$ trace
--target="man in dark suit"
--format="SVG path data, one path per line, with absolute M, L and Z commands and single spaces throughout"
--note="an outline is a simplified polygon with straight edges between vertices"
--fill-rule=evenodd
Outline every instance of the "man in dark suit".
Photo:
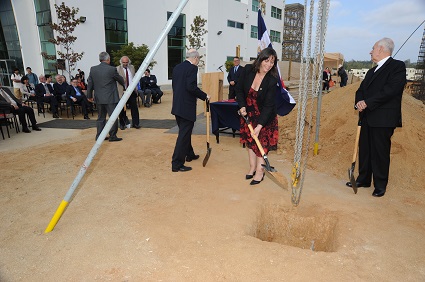
M 38 109 L 39 113 L 40 113 L 43 107 L 44 103 L 49 103 L 50 105 L 50 109 L 53 115 L 53 118 L 59 118 L 58 111 L 58 104 L 57 99 L 56 99 L 54 90 L 51 84 L 52 79 L 50 75 L 40 75 L 39 79 L 40 83 L 35 86 L 35 92 L 37 99 Z
M 173 99 L 172 111 L 170 112 L 175 116 L 179 130 L 174 151 L 172 158 L 172 172 L 182 172 L 191 170 L 192 168 L 184 165 L 185 161 L 190 161 L 198 159 L 200 155 L 195 155 L 191 142 L 192 131 L 196 120 L 196 110 L 197 98 L 204 100 L 209 99 L 206 93 L 201 90 L 197 87 L 197 77 L 199 58 L 199 53 L 194 49 L 189 49 L 186 55 L 186 61 L 183 62 L 174 67 L 172 77 Z
M 155 75 L 151 75 L 149 69 L 146 69 L 145 74 L 144 72 L 145 77 L 142 77 L 144 90 L 150 90 L 151 92 L 152 102 L 156 104 L 158 104 L 160 99 L 163 95 L 163 92 L 157 84 L 157 79 Z
M 396 60 L 391 57 L 394 48 L 394 44 L 392 40 L 388 38 L 384 38 L 375 43 L 370 53 L 372 61 L 378 64 L 368 71 L 365 77 L 356 93 L 355 102 L 355 108 L 359 109 L 359 114 L 361 125 L 361 130 L 359 144 L 359 175 L 356 181 L 358 187 L 370 187 L 373 178 L 374 187 L 373 196 L 380 197 L 385 194 L 388 181 L 390 161 L 391 138 L 396 127 L 401 127 L 401 105 L 403 89 L 406 83 L 406 70 L 404 62 Z M 347 186 L 351 187 L 351 182 L 347 182 Z
M 30 107 L 24 105 L 12 94 L 10 90 L 6 88 L 2 88 L 2 85 L 0 81 L 0 108 L 10 112 L 19 116 L 20 123 L 22 124 L 22 131 L 26 133 L 30 133 L 31 132 L 28 127 L 27 120 L 26 122 L 25 114 L 27 114 L 30 120 L 33 130 L 38 131 L 42 130 L 37 126 L 37 122 L 35 118 L 34 110 Z
M 101 52 L 99 55 L 100 64 L 96 66 L 91 67 L 88 79 L 87 96 L 90 102 L 95 101 L 98 109 L 97 129 L 96 140 L 102 131 L 106 123 L 106 113 L 110 117 L 112 114 L 119 101 L 119 96 L 116 82 L 120 83 L 123 86 L 125 86 L 123 78 L 118 73 L 116 68 L 110 65 L 110 55 L 106 52 Z M 123 139 L 117 137 L 118 124 L 117 119 L 109 132 L 109 142 L 120 141 Z
M 227 79 L 229 83 L 229 99 L 235 99 L 236 95 L 235 90 L 236 84 L 238 83 L 239 77 L 242 71 L 243 67 L 239 65 L 240 63 L 240 58 L 238 57 L 234 57 L 233 61 L 234 65 L 235 66 L 231 68 L 228 74 Z
M 68 99 L 70 103 L 71 107 L 72 115 L 75 116 L 73 104 L 75 103 L 81 106 L 83 115 L 84 115 L 84 119 L 90 119 L 88 115 L 88 110 L 91 106 L 86 96 L 78 85 L 78 79 L 74 77 L 71 81 L 71 85 L 68 85 L 66 92 L 66 99 Z

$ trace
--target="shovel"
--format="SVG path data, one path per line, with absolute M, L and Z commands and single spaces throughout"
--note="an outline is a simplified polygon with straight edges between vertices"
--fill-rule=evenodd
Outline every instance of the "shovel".
M 208 161 L 211 154 L 212 148 L 211 149 L 209 144 L 210 126 L 210 112 L 209 101 L 210 100 L 206 99 L 206 136 L 207 148 L 207 152 L 205 157 L 203 161 L 203 167 L 205 167 Z
M 357 190 L 358 190 L 356 183 L 356 181 L 354 175 L 355 166 L 357 157 L 358 147 L 360 135 L 361 127 L 361 120 L 359 120 L 357 130 L 355 142 L 353 157 L 351 168 L 348 169 L 348 173 L 350 182 L 351 182 L 352 188 L 355 194 L 357 194 Z
M 254 133 L 254 130 L 251 124 L 247 115 L 243 116 L 241 115 L 244 119 L 250 131 L 251 135 L 255 141 L 265 162 L 266 163 L 261 166 L 263 166 L 268 177 L 279 186 L 284 189 L 287 190 L 288 188 L 288 184 L 286 178 L 273 167 L 270 164 L 267 155 L 266 155 L 262 146 L 258 138 Z

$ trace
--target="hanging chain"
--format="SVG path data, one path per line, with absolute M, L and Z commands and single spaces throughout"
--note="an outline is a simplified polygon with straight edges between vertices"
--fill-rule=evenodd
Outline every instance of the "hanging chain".
M 305 65 L 301 64 L 300 77 L 301 78 L 299 99 L 302 99 L 302 105 L 298 112 L 297 119 L 296 142 L 295 147 L 294 162 L 292 170 L 292 190 L 291 201 L 294 206 L 298 206 L 301 198 L 302 190 L 305 176 L 305 172 L 309 153 L 311 130 L 313 126 L 312 122 L 313 118 L 314 99 L 318 97 L 321 87 L 324 51 L 328 15 L 330 0 L 319 0 L 318 5 L 317 25 L 316 28 L 315 46 L 313 55 L 314 59 L 313 70 L 311 76 L 311 96 L 309 121 L 305 120 L 308 97 L 309 91 L 308 78 L 310 70 L 311 37 L 314 8 L 314 0 L 311 0 L 308 37 L 306 60 Z M 308 126 L 307 133 L 304 132 L 306 122 Z M 323 13 L 323 5 L 326 5 L 325 15 Z M 303 144 L 304 138 L 306 138 L 306 145 Z M 323 20 L 323 30 L 321 30 L 322 25 Z M 305 0 L 305 8 L 307 4 Z M 304 148 L 304 156 L 302 154 Z

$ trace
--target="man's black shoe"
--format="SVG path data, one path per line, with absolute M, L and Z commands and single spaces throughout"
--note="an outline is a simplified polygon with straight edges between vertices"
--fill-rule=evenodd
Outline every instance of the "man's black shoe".
M 26 127 L 21 130 L 25 133 L 31 133 L 31 131 Z
M 90 119 L 88 115 L 84 116 L 84 119 L 89 120 Z
M 195 160 L 199 159 L 200 156 L 198 155 L 195 155 L 191 156 L 187 156 L 186 159 L 187 162 L 192 162 L 190 161 Z
M 34 126 L 31 128 L 35 131 L 41 131 L 41 130 L 38 126 Z
M 120 128 L 121 130 L 125 130 L 127 128 L 125 126 L 120 124 Z
M 356 185 L 358 188 L 361 187 L 367 188 L 370 187 L 370 184 L 368 184 L 356 182 Z M 352 185 L 350 181 L 346 183 L 346 187 L 347 186 L 351 188 L 352 188 Z
M 175 169 L 176 168 L 172 168 L 172 172 L 184 172 L 192 170 L 192 168 L 190 167 L 184 166 L 185 165 L 181 166 L 182 167 Z
M 142 127 L 139 125 L 132 125 L 133 128 L 139 129 Z
M 115 137 L 109 137 L 109 142 L 121 141 L 122 139 L 123 138 Z
M 53 113 L 53 118 L 59 118 L 59 116 L 56 112 L 54 115 Z
M 386 191 L 385 190 L 377 189 L 375 188 L 372 194 L 372 196 L 376 197 L 380 197 L 384 196 Z

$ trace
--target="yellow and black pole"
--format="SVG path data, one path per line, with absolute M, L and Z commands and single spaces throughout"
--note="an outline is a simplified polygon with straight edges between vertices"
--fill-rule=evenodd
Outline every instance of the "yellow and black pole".
M 65 196 L 56 211 L 50 222 L 45 230 L 45 233 L 51 232 L 54 228 L 64 212 L 70 201 L 75 190 L 78 186 L 82 178 L 85 174 L 93 159 L 104 140 L 107 134 L 118 117 L 119 114 L 137 85 L 138 81 L 141 79 L 142 75 L 155 55 L 157 51 L 187 3 L 189 0 L 181 0 L 180 4 L 171 16 L 154 45 L 147 55 L 134 77 L 131 83 L 113 112 L 90 152 Z

